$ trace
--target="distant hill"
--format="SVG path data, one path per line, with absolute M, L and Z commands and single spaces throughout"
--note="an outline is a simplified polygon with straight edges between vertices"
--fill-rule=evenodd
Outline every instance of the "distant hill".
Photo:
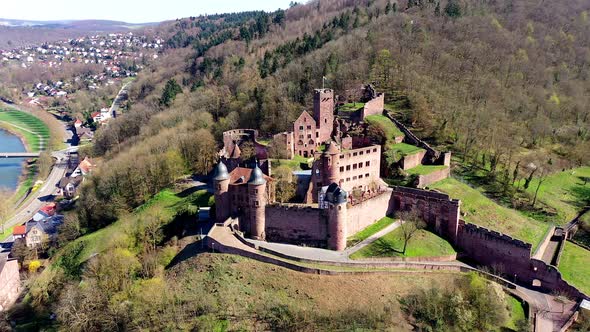
M 84 35 L 96 33 L 115 32 L 123 32 L 156 25 L 160 23 L 146 23 L 136 24 L 117 21 L 101 20 L 72 20 L 50 21 L 39 21 L 6 19 L 0 18 L 0 49 L 7 49 L 21 47 L 34 44 L 62 39 L 78 37 Z

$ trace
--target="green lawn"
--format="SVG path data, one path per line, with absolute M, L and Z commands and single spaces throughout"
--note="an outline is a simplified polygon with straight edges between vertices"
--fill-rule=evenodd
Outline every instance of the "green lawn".
M 12 234 L 14 226 L 13 227 L 9 227 L 4 229 L 4 232 L 1 232 L 1 226 L 0 229 L 0 241 L 2 241 Z
M 587 250 L 571 242 L 566 242 L 565 247 L 562 253 L 558 267 L 564 280 L 565 280 L 586 294 L 590 294 L 590 251 Z
M 540 243 L 551 225 L 527 217 L 515 210 L 504 207 L 498 204 L 485 196 L 480 192 L 453 178 L 449 178 L 438 182 L 428 187 L 439 190 L 448 194 L 453 198 L 462 200 L 461 211 L 466 214 L 463 218 L 468 222 L 503 233 L 529 243 L 533 244 L 533 252 Z
M 509 318 L 507 322 L 504 327 L 508 328 L 512 330 L 516 330 L 516 325 L 518 321 L 526 319 L 524 308 L 521 302 L 516 298 L 506 293 L 506 298 L 509 309 Z
M 583 206 L 590 203 L 590 167 L 586 166 L 549 175 L 539 188 L 538 200 L 542 203 L 554 209 L 558 213 L 554 220 L 558 224 L 564 224 L 572 220 L 577 214 Z M 527 191 L 532 195 L 534 195 L 539 179 L 535 177 L 531 182 Z M 585 186 L 584 179 L 587 179 Z
M 293 159 L 271 159 L 271 164 L 272 168 L 274 168 L 285 165 L 292 169 L 293 170 L 301 170 L 301 164 L 308 164 L 308 159 L 298 155 L 295 155 Z
M 451 255 L 456 253 L 452 246 L 444 239 L 435 234 L 423 229 L 417 231 L 413 238 L 409 242 L 405 255 L 400 254 L 403 248 L 403 238 L 401 228 L 397 229 L 387 234 L 374 242 L 351 255 L 351 259 L 359 259 L 373 257 L 427 257 Z
M 348 238 L 347 242 L 349 247 L 350 246 L 354 245 L 364 240 L 374 234 L 380 231 L 390 225 L 394 223 L 394 219 L 390 217 L 385 217 L 358 232 L 352 236 Z
M 366 117 L 365 116 L 365 120 L 371 125 L 377 126 L 382 129 L 384 133 L 389 144 L 393 144 L 395 137 L 404 136 L 404 135 L 400 130 L 390 119 L 383 115 L 370 115 Z
M 425 150 L 419 147 L 405 143 L 397 143 L 399 144 L 394 144 L 389 146 L 389 150 L 398 153 L 403 156 L 411 155 L 414 154 L 425 151 Z
M 447 166 L 441 165 L 419 165 L 419 166 L 406 170 L 407 173 L 411 175 L 426 175 L 431 173 L 435 171 L 441 170 L 447 168 Z
M 338 106 L 338 111 L 349 112 L 353 112 L 358 110 L 359 109 L 364 107 L 364 103 L 358 102 L 354 103 L 347 103 L 339 107 Z
M 35 152 L 45 149 L 49 143 L 50 133 L 49 129 L 43 121 L 28 113 L 12 110 L 0 110 L 0 126 L 18 133 L 23 136 L 30 151 Z

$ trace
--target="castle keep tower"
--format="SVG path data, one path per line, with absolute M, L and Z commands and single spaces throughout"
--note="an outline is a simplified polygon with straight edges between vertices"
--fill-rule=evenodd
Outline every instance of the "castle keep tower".
M 326 193 L 326 200 L 328 204 L 328 249 L 339 251 L 343 251 L 346 247 L 347 231 L 347 204 L 348 194 L 333 182 L 329 187 Z
M 249 213 L 251 236 L 253 239 L 260 240 L 265 240 L 265 229 L 266 225 L 265 220 L 266 192 L 266 182 L 262 171 L 257 165 L 252 172 L 247 185 L 249 209 Z
M 330 89 L 314 89 L 314 105 L 313 116 L 316 122 L 318 131 L 318 136 L 317 138 L 318 142 L 324 142 L 330 139 L 333 130 L 334 116 L 334 92 Z
M 230 177 L 226 166 L 220 161 L 216 167 L 215 174 L 213 179 L 214 189 L 214 193 L 216 209 L 216 222 L 221 223 L 225 221 L 230 215 L 230 205 L 228 189 L 229 190 Z

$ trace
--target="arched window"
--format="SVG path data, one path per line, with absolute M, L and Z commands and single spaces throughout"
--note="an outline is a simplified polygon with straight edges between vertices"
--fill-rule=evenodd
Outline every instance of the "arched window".
M 316 143 L 312 140 L 309 140 L 308 144 L 310 145 L 314 145 Z

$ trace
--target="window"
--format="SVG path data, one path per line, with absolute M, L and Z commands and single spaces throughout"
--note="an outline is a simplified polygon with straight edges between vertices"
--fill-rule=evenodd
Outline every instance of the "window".
M 374 147 L 373 152 L 377 152 L 377 148 L 375 148 Z
M 346 168 L 347 171 L 350 171 L 351 167 L 350 165 L 347 165 Z
M 370 166 L 370 161 L 366 161 L 365 166 L 368 167 Z
M 371 153 L 371 151 L 369 148 L 366 152 L 367 154 Z
M 364 153 L 364 151 L 360 151 L 359 154 L 359 155 L 363 155 Z
M 358 164 L 358 167 L 361 168 L 363 167 L 363 163 L 362 162 Z
M 362 173 L 360 176 L 359 174 L 359 179 L 362 179 L 363 177 Z
M 316 131 L 316 138 L 319 138 L 319 132 Z
M 370 173 L 366 173 L 365 176 L 365 177 L 369 177 L 370 175 Z
M 303 130 L 305 128 L 303 126 L 299 126 L 299 130 Z
M 352 180 L 353 178 L 353 180 L 357 180 L 357 176 L 353 176 Z
M 353 156 L 357 156 L 357 152 L 355 152 L 354 151 Z
M 357 164 L 353 164 L 353 170 L 356 170 L 357 168 Z
M 259 201 L 255 201 L 255 207 L 258 207 L 259 205 Z
M 258 194 L 258 189 L 255 189 L 255 193 Z
M 310 134 L 308 134 L 307 137 L 309 139 L 311 139 L 312 135 Z
M 344 155 L 340 155 L 340 159 L 344 159 Z
M 340 172 L 344 172 L 344 168 L 342 165 L 340 168 Z
M 311 125 L 308 125 L 307 128 L 309 130 L 311 130 Z
M 347 179 L 346 177 L 346 182 L 349 182 L 350 181 L 350 177 L 348 177 Z

